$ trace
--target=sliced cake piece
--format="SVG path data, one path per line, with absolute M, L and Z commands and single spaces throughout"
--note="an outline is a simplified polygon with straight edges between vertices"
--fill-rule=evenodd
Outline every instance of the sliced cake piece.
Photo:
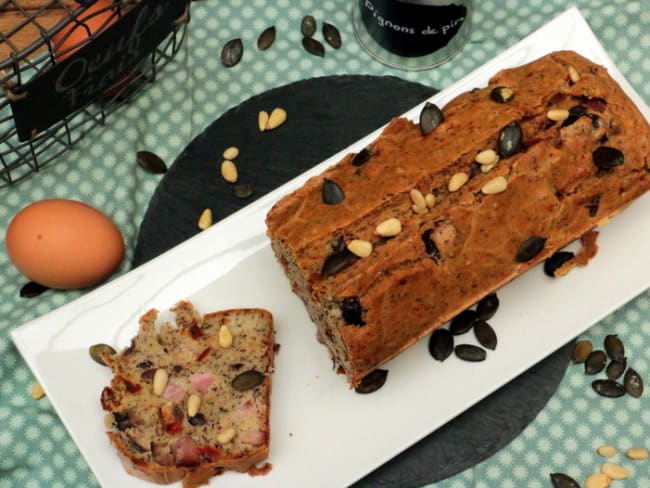
M 117 354 L 104 353 L 104 360 L 114 373 L 110 386 L 105 387 L 101 395 L 102 408 L 106 411 L 107 434 L 128 472 L 134 476 L 159 483 L 169 483 L 183 479 L 183 488 L 190 488 L 206 483 L 210 477 L 228 470 L 258 474 L 270 469 L 270 465 L 258 467 L 268 456 L 270 436 L 270 398 L 274 351 L 274 332 L 272 314 L 264 309 L 232 309 L 200 316 L 189 301 L 181 301 L 172 308 L 176 324 L 166 323 L 156 328 L 157 310 L 151 310 L 141 317 L 139 332 L 129 347 Z

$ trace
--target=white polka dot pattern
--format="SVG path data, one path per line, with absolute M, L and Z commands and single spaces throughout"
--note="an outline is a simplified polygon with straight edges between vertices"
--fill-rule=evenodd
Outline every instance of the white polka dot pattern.
M 453 61 L 431 71 L 401 72 L 372 61 L 355 41 L 349 14 L 350 2 L 343 0 L 314 1 L 208 0 L 194 2 L 186 41 L 174 61 L 158 74 L 155 82 L 129 106 L 111 115 L 105 126 L 96 129 L 52 165 L 13 188 L 3 189 L 0 211 L 0 235 L 4 235 L 10 219 L 26 204 L 45 198 L 58 197 L 78 199 L 99 208 L 115 220 L 127 242 L 127 255 L 120 272 L 126 271 L 132 256 L 138 227 L 160 177 L 143 172 L 135 163 L 136 150 L 153 150 L 170 164 L 192 137 L 231 107 L 254 95 L 283 84 L 310 77 L 348 73 L 397 76 L 443 89 L 566 9 L 564 0 L 483 0 L 475 2 L 474 27 L 469 43 Z M 650 447 L 650 401 L 647 394 L 640 399 L 625 397 L 613 400 L 596 397 L 580 367 L 570 366 L 555 395 L 530 426 L 504 449 L 476 467 L 434 485 L 438 488 L 550 487 L 549 473 L 560 471 L 572 476 L 581 482 L 603 462 L 594 449 L 604 443 L 615 445 L 620 450 L 614 461 L 632 469 L 634 475 L 621 486 L 650 487 L 650 461 L 628 461 L 622 454 L 628 447 Z M 77 298 L 82 292 L 48 292 L 32 300 L 18 298 L 19 289 L 25 282 L 2 251 L 0 255 L 0 479 L 0 488 L 98 486 L 91 473 L 46 398 L 36 401 L 29 396 L 33 376 L 17 353 L 8 333 L 12 328 Z M 647 0 L 575 0 L 576 4 L 625 76 L 645 100 L 650 103 L 650 10 Z M 650 378 L 650 290 L 598 323 L 583 336 L 599 346 L 607 333 L 617 333 L 625 340 L 628 360 L 644 378 Z M 343 47 L 336 51 L 327 46 L 324 59 L 307 54 L 301 45 L 300 19 L 307 14 L 336 25 L 342 33 Z M 229 70 L 220 65 L 220 51 L 225 41 L 240 36 L 245 46 L 242 62 Z M 263 53 L 254 47 L 258 34 L 272 24 L 278 29 L 275 44 Z M 314 36 L 322 40 L 320 29 Z

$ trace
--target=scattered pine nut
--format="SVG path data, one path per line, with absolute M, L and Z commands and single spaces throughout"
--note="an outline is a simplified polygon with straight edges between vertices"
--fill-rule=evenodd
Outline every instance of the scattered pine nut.
M 233 160 L 237 158 L 239 154 L 239 150 L 236 146 L 231 146 L 224 150 L 223 154 L 222 155 L 224 160 Z
M 625 453 L 628 458 L 635 460 L 641 460 L 648 459 L 649 455 L 649 453 L 647 449 L 643 448 L 630 448 Z
M 235 429 L 231 427 L 229 427 L 219 432 L 216 437 L 216 441 L 220 444 L 224 444 L 230 442 L 234 437 L 236 433 Z
M 603 473 L 593 473 L 586 478 L 584 488 L 608 488 L 611 484 L 611 478 Z
M 580 80 L 581 76 L 577 69 L 573 66 L 569 65 L 568 70 L 569 77 L 573 83 L 576 83 Z
M 410 195 L 412 202 L 413 200 L 414 205 L 421 209 L 426 209 L 427 207 L 426 203 L 425 198 L 421 192 L 417 189 L 411 189 L 410 191 Z
M 155 373 L 153 380 L 153 393 L 158 396 L 162 395 L 165 390 L 167 386 L 168 380 L 168 374 L 167 370 L 163 368 L 158 368 Z
M 450 192 L 454 192 L 460 189 L 469 179 L 469 175 L 462 172 L 458 172 L 451 177 L 448 184 L 448 189 Z
M 494 165 L 498 161 L 499 157 L 497 153 L 492 149 L 487 149 L 478 153 L 475 157 L 475 162 L 481 165 Z
M 601 227 L 600 228 L 604 227 L 609 224 L 610 220 L 610 217 L 605 217 L 596 222 L 597 227 Z
M 228 160 L 224 160 L 221 165 L 221 175 L 227 182 L 234 183 L 238 180 L 238 173 L 236 165 L 232 161 Z
M 508 184 L 507 179 L 503 176 L 498 176 L 485 183 L 481 189 L 482 193 L 487 195 L 491 195 L 500 193 L 506 190 Z
M 269 119 L 269 114 L 265 111 L 260 111 L 258 114 L 258 127 L 260 132 L 266 131 L 266 127 Z
M 570 115 L 569 110 L 565 109 L 552 109 L 547 112 L 547 118 L 553 121 L 560 122 L 565 120 L 569 118 Z
M 629 477 L 631 473 L 627 468 L 611 463 L 606 462 L 601 465 L 601 472 L 606 475 L 610 478 L 614 480 L 620 480 L 625 479 Z
M 287 114 L 285 110 L 281 108 L 275 108 L 271 113 L 265 126 L 265 130 L 272 130 L 284 124 L 287 118 Z
M 188 399 L 187 404 L 187 412 L 189 417 L 194 417 L 198 412 L 201 402 L 201 397 L 195 394 L 191 394 Z
M 233 338 L 232 334 L 230 330 L 226 325 L 222 325 L 219 330 L 218 340 L 219 344 L 222 348 L 226 348 L 226 349 L 231 347 L 233 342 Z
M 37 400 L 42 398 L 46 395 L 40 383 L 38 382 L 34 382 L 31 387 L 31 395 L 33 399 Z
M 104 415 L 104 425 L 107 430 L 112 430 L 112 429 L 114 425 L 114 417 L 112 413 L 111 413 Z
M 429 193 L 424 196 L 426 205 L 428 208 L 432 208 L 435 206 L 436 202 L 435 194 L 434 196 L 432 193 Z
M 616 455 L 617 451 L 617 449 L 612 445 L 603 445 L 597 448 L 597 450 L 598 454 L 604 457 L 612 457 Z
M 359 239 L 354 239 L 347 244 L 347 249 L 352 253 L 359 257 L 364 258 L 370 256 L 373 248 L 372 244 L 368 241 L 363 240 Z
M 396 218 L 389 218 L 377 225 L 376 230 L 377 234 L 383 237 L 392 237 L 397 235 L 401 232 L 402 228 L 400 220 Z
M 202 230 L 204 230 L 208 228 L 212 225 L 213 221 L 213 215 L 211 209 L 207 208 L 205 209 L 204 209 L 198 221 L 198 227 Z

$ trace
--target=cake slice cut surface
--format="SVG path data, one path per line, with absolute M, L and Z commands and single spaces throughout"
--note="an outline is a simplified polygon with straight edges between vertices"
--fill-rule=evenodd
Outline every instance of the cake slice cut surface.
M 209 478 L 226 470 L 262 474 L 270 468 L 270 464 L 257 467 L 268 458 L 270 438 L 270 403 L 274 353 L 274 332 L 272 314 L 264 309 L 234 309 L 200 315 L 188 301 L 181 301 L 172 308 L 176 323 L 155 324 L 159 312 L 151 310 L 141 317 L 139 331 L 127 348 L 116 354 L 104 353 L 104 360 L 114 373 L 110 386 L 105 387 L 101 395 L 101 406 L 106 412 L 107 433 L 127 471 L 134 476 L 159 483 L 169 483 L 183 479 L 183 488 L 190 488 L 207 483 Z

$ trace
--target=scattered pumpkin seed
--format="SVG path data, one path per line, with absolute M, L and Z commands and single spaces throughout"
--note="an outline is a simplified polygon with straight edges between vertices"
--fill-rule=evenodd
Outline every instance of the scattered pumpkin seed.
M 243 199 L 249 198 L 254 193 L 254 189 L 252 184 L 246 183 L 238 183 L 233 186 L 232 191 L 235 197 Z
M 323 22 L 322 27 L 322 33 L 325 40 L 331 47 L 335 49 L 339 49 L 342 45 L 342 41 L 340 33 L 338 29 L 333 25 L 327 22 Z
M 539 236 L 533 236 L 523 241 L 518 250 L 515 257 L 516 261 L 521 263 L 529 261 L 538 255 L 543 249 L 545 245 L 547 239 L 543 237 Z
M 617 382 L 613 380 L 605 379 L 600 379 L 592 382 L 592 388 L 600 395 L 605 397 L 614 398 L 623 396 L 626 392 L 624 386 Z
M 481 165 L 493 165 L 498 161 L 499 157 L 497 153 L 492 149 L 487 149 L 478 153 L 475 157 L 475 162 Z
M 221 61 L 224 66 L 228 68 L 232 67 L 238 64 L 243 57 L 244 47 L 242 42 L 240 38 L 236 38 L 230 40 L 224 44 L 221 53 Z
M 231 160 L 231 161 L 235 159 L 239 156 L 240 152 L 238 148 L 235 146 L 231 146 L 224 150 L 222 154 L 223 159 L 226 160 Z
M 454 192 L 460 189 L 469 179 L 469 174 L 462 172 L 458 172 L 453 175 L 450 179 L 448 183 L 448 188 L 449 192 Z
M 561 268 L 564 264 L 574 258 L 575 256 L 574 252 L 564 251 L 558 251 L 544 261 L 543 269 L 545 274 L 550 277 L 556 277 L 557 270 Z
M 257 40 L 257 45 L 258 49 L 264 51 L 271 47 L 275 40 L 276 36 L 276 30 L 275 26 L 270 26 L 263 31 L 259 36 Z
M 506 190 L 508 185 L 507 179 L 503 176 L 497 176 L 484 184 L 481 189 L 481 192 L 486 195 L 492 195 L 500 193 Z
M 486 360 L 486 351 L 481 347 L 470 344 L 460 344 L 455 346 L 454 351 L 455 355 L 460 359 L 465 361 L 474 362 L 480 362 Z
M 235 428 L 229 427 L 221 431 L 216 435 L 216 439 L 217 443 L 221 444 L 225 444 L 229 442 L 233 439 L 236 434 Z
M 595 150 L 592 155 L 594 164 L 600 169 L 606 170 L 624 164 L 624 156 L 622 152 L 614 147 L 606 146 L 601 146 Z
M 274 108 L 269 116 L 268 120 L 265 127 L 266 131 L 275 129 L 285 123 L 287 119 L 287 113 L 284 109 L 280 108 Z
M 234 162 L 229 160 L 224 160 L 222 163 L 220 168 L 221 174 L 224 180 L 230 183 L 235 183 L 238 178 L 238 173 L 237 168 Z
M 141 167 L 146 171 L 153 174 L 162 174 L 167 171 L 167 167 L 165 163 L 159 156 L 152 152 L 143 150 L 141 151 L 137 151 L 136 156 L 137 163 Z
M 44 397 L 45 393 L 40 383 L 38 382 L 34 382 L 31 387 L 31 395 L 33 399 L 38 400 Z
M 314 35 L 316 31 L 316 22 L 315 18 L 311 15 L 307 15 L 303 17 L 300 27 L 303 37 L 310 37 Z
M 611 445 L 602 445 L 597 448 L 597 453 L 602 456 L 605 457 L 612 457 L 616 455 L 617 454 L 617 450 L 615 446 Z
M 491 350 L 495 350 L 497 345 L 497 337 L 495 332 L 488 322 L 479 319 L 475 321 L 473 328 L 476 338 L 481 346 Z
M 335 181 L 325 178 L 323 181 L 321 193 L 322 193 L 322 200 L 324 204 L 331 205 L 337 205 L 341 203 L 346 199 L 344 193 L 340 187 Z
M 596 374 L 600 372 L 605 368 L 606 360 L 607 360 L 605 352 L 601 350 L 594 350 L 589 354 L 585 360 L 584 365 L 586 375 L 592 375 Z
M 431 102 L 425 102 L 425 103 L 420 113 L 419 120 L 420 127 L 422 135 L 426 135 L 433 131 L 438 125 L 444 121 L 444 116 L 440 108 L 435 104 Z
M 617 361 L 623 361 L 625 358 L 625 351 L 624 346 L 618 335 L 614 334 L 610 334 L 605 337 L 604 343 L 604 347 L 607 354 L 612 360 Z
M 505 103 L 509 101 L 514 95 L 514 91 L 510 87 L 504 86 L 497 86 L 491 90 L 490 94 L 490 98 L 494 101 L 498 103 Z
M 302 44 L 304 48 L 308 53 L 321 58 L 325 56 L 325 49 L 323 44 L 317 40 L 312 37 L 304 37 L 302 40 Z
M 366 322 L 363 319 L 363 308 L 358 297 L 346 297 L 341 301 L 340 308 L 342 316 L 346 324 L 351 325 L 363 326 Z
M 580 485 L 572 478 L 565 474 L 561 473 L 553 473 L 549 475 L 554 488 L 580 488 Z
M 606 374 L 607 378 L 611 380 L 615 380 L 619 378 L 623 374 L 627 367 L 627 361 L 624 357 L 622 361 L 614 360 L 610 361 L 606 368 Z
M 584 363 L 593 350 L 593 346 L 590 340 L 581 340 L 577 341 L 572 352 L 572 360 L 574 364 L 580 364 Z
M 550 109 L 547 113 L 547 119 L 557 122 L 561 122 L 569 118 L 570 114 L 569 109 Z
M 577 83 L 581 78 L 581 76 L 577 69 L 574 66 L 570 65 L 568 67 L 568 74 L 570 79 L 573 83 Z
M 638 398 L 642 396 L 644 388 L 643 380 L 637 371 L 632 368 L 628 368 L 624 376 L 624 387 L 628 394 L 635 398 Z
M 198 225 L 199 229 L 204 230 L 210 227 L 213 223 L 213 217 L 211 209 L 207 208 L 202 212 L 198 221 Z
M 253 369 L 244 372 L 235 377 L 231 383 L 231 385 L 235 390 L 240 391 L 246 391 L 254 388 L 260 385 L 264 381 L 265 375 L 262 373 Z
M 372 393 L 380 389 L 385 383 L 388 374 L 388 370 L 378 368 L 372 371 L 364 377 L 361 381 L 355 388 L 355 392 L 361 394 L 367 394 Z
M 360 166 L 366 162 L 370 159 L 371 155 L 370 151 L 366 148 L 365 148 L 360 151 L 352 158 L 351 163 L 354 166 Z
M 635 460 L 643 460 L 648 459 L 649 455 L 649 453 L 647 449 L 643 448 L 631 448 L 626 451 L 625 455 L 630 459 Z
M 454 346 L 454 341 L 453 334 L 447 329 L 439 328 L 434 330 L 429 339 L 428 348 L 431 355 L 436 361 L 444 361 L 452 353 Z
M 498 143 L 499 153 L 501 157 L 508 157 L 518 152 L 521 146 L 523 138 L 522 130 L 518 122 L 514 121 L 503 128 L 500 134 Z
M 468 309 L 461 312 L 451 320 L 449 331 L 454 335 L 460 335 L 465 333 L 469 331 L 474 325 L 477 319 L 475 310 Z
M 200 407 L 201 401 L 201 397 L 196 394 L 191 394 L 188 399 L 187 404 L 187 413 L 189 417 L 193 417 L 197 414 Z
M 477 305 L 476 309 L 476 313 L 477 319 L 484 320 L 488 320 L 492 318 L 495 314 L 498 309 L 500 303 L 497 294 L 493 292 L 487 295 L 480 300 Z
M 628 469 L 622 466 L 607 462 L 606 462 L 601 465 L 601 472 L 607 475 L 613 480 L 621 480 L 625 479 L 629 477 L 631 473 Z
M 44 285 L 42 285 L 31 280 L 21 287 L 19 294 L 21 298 L 33 298 L 40 295 L 49 289 L 49 288 Z
M 396 218 L 390 218 L 383 221 L 376 226 L 375 232 L 379 235 L 383 237 L 393 237 L 399 234 L 402 230 L 402 226 L 400 220 Z
M 258 128 L 260 132 L 266 131 L 266 127 L 268 122 L 269 116 L 268 112 L 264 111 L 260 111 L 258 114 Z
M 368 241 L 359 239 L 352 239 L 347 245 L 348 250 L 355 255 L 361 258 L 365 258 L 371 255 L 373 248 L 372 244 Z
M 100 344 L 91 345 L 89 348 L 89 354 L 92 359 L 97 363 L 103 366 L 108 366 L 105 362 L 103 357 L 104 355 L 104 351 L 108 351 L 109 354 L 112 355 L 116 354 L 116 350 L 109 345 L 100 343 Z

